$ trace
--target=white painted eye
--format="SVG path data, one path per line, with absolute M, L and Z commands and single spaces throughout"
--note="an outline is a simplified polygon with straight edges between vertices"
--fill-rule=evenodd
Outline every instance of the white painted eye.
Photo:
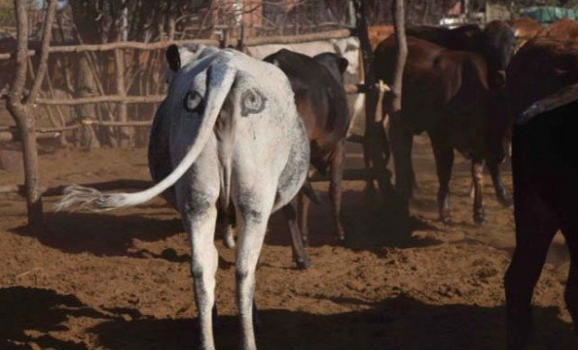
M 184 100 L 184 105 L 185 109 L 189 112 L 201 112 L 204 107 L 203 99 L 201 95 L 196 91 L 192 91 L 187 93 Z

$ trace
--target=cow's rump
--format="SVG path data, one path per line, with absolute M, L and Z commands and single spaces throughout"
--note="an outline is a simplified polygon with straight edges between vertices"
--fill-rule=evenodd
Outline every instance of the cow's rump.
M 518 116 L 535 102 L 553 94 L 567 86 L 578 83 L 578 42 L 567 40 L 562 41 L 546 37 L 539 37 L 526 44 L 513 59 L 508 71 L 508 92 L 511 103 L 511 112 L 513 116 Z

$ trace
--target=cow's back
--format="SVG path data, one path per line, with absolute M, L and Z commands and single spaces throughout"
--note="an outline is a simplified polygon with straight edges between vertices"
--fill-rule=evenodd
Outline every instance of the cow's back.
M 559 40 L 578 40 L 578 22 L 568 19 L 563 19 L 553 23 L 547 27 L 542 30 L 538 35 L 538 37 L 545 37 L 554 39 Z
M 518 115 L 532 104 L 566 86 L 578 83 L 578 42 L 571 40 L 559 40 L 549 37 L 539 37 L 526 44 L 513 59 L 508 70 L 508 93 L 510 97 L 513 116 Z
M 408 57 L 404 71 L 403 86 L 403 109 L 404 117 L 413 126 L 415 132 L 420 132 L 433 127 L 448 117 L 470 118 L 474 116 L 476 120 L 480 120 L 483 116 L 482 110 L 484 106 L 488 90 L 486 78 L 487 74 L 485 62 L 480 55 L 468 52 L 449 50 L 424 40 L 408 37 Z M 396 53 L 395 48 L 395 38 L 391 37 L 380 44 L 375 52 L 376 64 L 376 77 L 388 84 L 392 83 L 394 66 Z
M 265 58 L 266 62 L 272 63 L 280 68 L 288 77 L 295 95 L 295 103 L 298 111 L 304 123 L 308 138 L 311 144 L 311 162 L 321 172 L 325 171 L 336 146 L 346 135 L 349 125 L 349 114 L 346 95 L 343 87 L 330 72 L 328 68 L 321 64 L 315 59 L 302 54 L 286 50 L 281 50 L 276 53 Z

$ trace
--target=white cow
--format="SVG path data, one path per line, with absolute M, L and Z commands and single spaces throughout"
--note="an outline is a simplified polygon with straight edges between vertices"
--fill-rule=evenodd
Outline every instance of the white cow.
M 303 124 L 297 113 L 289 80 L 277 67 L 251 58 L 241 52 L 189 46 L 190 56 L 181 68 L 179 50 L 173 47 L 168 51 L 169 65 L 177 71 L 170 84 L 168 96 L 161 107 L 170 120 L 170 155 L 174 169 L 166 178 L 148 190 L 135 193 L 104 194 L 92 189 L 75 186 L 67 188 L 57 210 L 73 206 L 93 210 L 105 210 L 136 205 L 146 202 L 174 185 L 177 205 L 192 241 L 192 270 L 201 331 L 201 349 L 211 350 L 215 349 L 212 328 L 212 310 L 214 306 L 215 275 L 218 263 L 218 254 L 214 244 L 214 234 L 218 211 L 234 206 L 238 231 L 236 270 L 238 305 L 241 317 L 243 350 L 256 350 L 253 323 L 253 302 L 256 267 L 270 214 L 288 204 L 303 185 L 309 165 L 309 145 Z
M 277 52 L 282 49 L 285 49 L 312 57 L 322 53 L 329 52 L 335 53 L 348 60 L 347 73 L 357 76 L 359 68 L 359 50 L 360 46 L 358 38 L 353 37 L 348 38 L 338 39 L 290 44 L 271 44 L 254 46 L 246 48 L 247 53 L 253 57 L 261 60 L 268 56 Z

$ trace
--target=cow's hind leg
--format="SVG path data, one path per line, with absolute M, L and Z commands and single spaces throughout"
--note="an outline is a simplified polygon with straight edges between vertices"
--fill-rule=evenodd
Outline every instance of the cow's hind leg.
M 345 240 L 345 234 L 341 219 L 342 195 L 343 164 L 344 162 L 344 141 L 340 141 L 337 146 L 333 155 L 331 166 L 331 174 L 329 192 L 332 205 L 332 212 L 337 234 L 337 239 L 341 241 Z
M 215 350 L 212 325 L 213 321 L 213 308 L 215 304 L 214 292 L 215 286 L 215 276 L 218 266 L 218 253 L 214 244 L 214 235 L 217 217 L 216 199 L 206 195 L 197 193 L 191 193 L 184 206 L 183 218 L 185 226 L 191 238 L 192 254 L 192 273 L 194 281 L 195 300 L 199 314 L 200 338 L 200 349 L 205 350 Z
M 308 220 L 309 208 L 311 201 L 311 199 L 301 191 L 297 196 L 299 201 L 298 206 L 298 212 L 299 226 L 302 242 L 304 247 L 309 247 L 309 239 Z
M 241 331 L 242 337 L 241 350 L 256 350 L 256 346 L 254 330 L 254 295 L 256 275 L 256 269 L 261 249 L 263 244 L 268 220 L 272 210 L 275 192 L 274 190 L 268 191 L 265 188 L 261 193 L 240 194 L 237 213 L 238 232 L 236 270 L 237 292 L 237 302 L 241 320 Z
M 536 209 L 540 203 L 537 197 L 532 194 L 532 190 L 521 183 L 517 183 L 515 191 L 516 246 L 511 263 L 505 277 L 508 330 L 508 350 L 520 350 L 524 348 L 527 339 L 531 331 L 531 302 L 533 291 L 538 280 L 545 261 L 550 244 L 557 230 L 557 226 L 554 218 L 545 207 Z
M 575 218 L 575 212 L 568 219 L 567 221 L 562 223 L 562 231 L 566 239 L 570 253 L 571 260 L 570 269 L 565 292 L 565 300 L 574 323 L 574 329 L 578 334 L 578 225 Z
M 485 223 L 485 215 L 483 197 L 483 171 L 484 165 L 483 161 L 474 159 L 472 161 L 471 174 L 473 179 L 474 185 L 474 195 L 473 216 L 474 223 L 481 224 Z
M 491 176 L 498 200 L 502 205 L 507 206 L 512 206 L 512 200 L 510 197 L 502 180 L 500 168 L 500 164 L 496 162 L 492 161 L 488 161 L 487 165 Z
M 390 125 L 390 132 L 391 150 L 394 158 L 395 174 L 395 188 L 398 194 L 402 196 L 403 199 L 408 200 L 413 197 L 413 175 L 412 156 L 413 134 L 404 128 L 400 119 L 398 118 L 392 118 Z
M 453 148 L 445 144 L 441 138 L 441 137 L 434 133 L 430 133 L 430 137 L 434 154 L 439 185 L 437 200 L 440 219 L 443 223 L 451 223 L 451 212 L 449 202 L 449 185 L 451 178 L 452 170 L 454 159 L 454 153 Z
M 307 269 L 311 264 L 308 257 L 303 245 L 303 241 L 299 231 L 299 227 L 297 217 L 297 199 L 294 199 L 291 203 L 287 204 L 283 209 L 290 231 L 292 240 L 292 246 L 293 258 L 296 264 L 298 269 Z

